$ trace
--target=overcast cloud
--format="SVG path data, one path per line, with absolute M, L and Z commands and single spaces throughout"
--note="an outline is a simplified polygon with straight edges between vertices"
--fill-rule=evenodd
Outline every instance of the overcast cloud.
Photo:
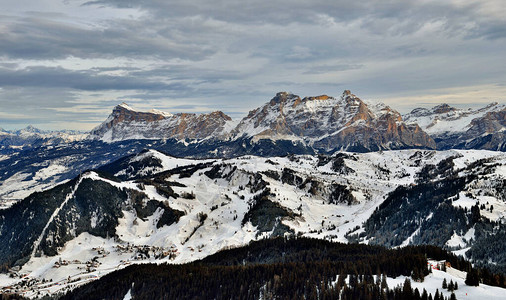
M 0 9 L 0 128 L 13 129 L 31 124 L 44 129 L 74 129 L 89 130 L 105 119 L 115 105 L 124 101 L 139 109 L 155 108 L 172 112 L 207 112 L 220 109 L 236 118 L 266 102 L 278 91 L 290 91 L 302 96 L 325 94 L 339 96 L 345 88 L 364 99 L 383 101 L 404 113 L 415 107 L 447 102 L 459 106 L 476 106 L 495 101 L 506 102 L 506 7 L 502 0 L 383 0 L 345 1 L 341 0 L 293 1 L 115 0 L 82 1 L 77 0 L 3 0 Z

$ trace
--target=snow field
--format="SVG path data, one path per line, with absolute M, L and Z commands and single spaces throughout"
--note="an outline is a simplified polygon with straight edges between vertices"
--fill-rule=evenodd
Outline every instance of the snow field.
M 440 160 L 452 156 L 457 156 L 455 169 L 460 169 L 479 159 L 490 158 L 500 162 L 505 161 L 505 154 L 489 151 L 427 151 L 404 150 L 359 154 L 345 153 L 353 158 L 344 158 L 346 166 L 354 171 L 347 174 L 337 173 L 331 169 L 331 163 L 318 167 L 318 158 L 311 156 L 297 156 L 293 159 L 282 157 L 266 158 L 247 156 L 226 160 L 213 160 L 215 164 L 226 164 L 231 166 L 223 168 L 226 178 L 211 179 L 203 174 L 212 167 L 196 171 L 191 177 L 181 179 L 177 173 L 166 180 L 179 182 L 187 187 L 172 187 L 181 197 L 168 199 L 157 193 L 154 186 L 146 185 L 142 191 L 134 181 L 115 182 L 102 178 L 95 172 L 87 172 L 81 177 L 102 181 L 121 189 L 132 189 L 145 193 L 149 199 L 167 202 L 171 208 L 186 212 L 176 224 L 155 228 L 162 213 L 161 209 L 143 220 L 137 217 L 134 211 L 124 210 L 116 230 L 119 240 L 98 238 L 85 233 L 68 242 L 57 257 L 32 257 L 19 273 L 28 274 L 30 278 L 51 279 L 62 284 L 39 289 L 52 293 L 66 286 L 71 286 L 96 278 L 88 276 L 101 276 L 132 263 L 162 262 L 183 263 L 203 258 L 225 248 L 241 246 L 268 234 L 258 235 L 257 229 L 248 221 L 243 227 L 241 222 L 248 211 L 249 201 L 261 191 L 254 193 L 247 187 L 254 174 L 261 174 L 273 195 L 268 198 L 299 215 L 292 219 L 285 219 L 281 221 L 296 233 L 307 237 L 322 238 L 347 243 L 345 236 L 347 232 L 359 233 L 363 231 L 362 225 L 382 202 L 386 194 L 401 185 L 414 184 L 416 172 L 428 163 L 437 164 Z M 320 188 L 315 195 L 309 193 L 309 187 L 301 188 L 268 177 L 261 172 L 272 171 L 281 174 L 284 168 L 288 168 L 304 179 L 310 177 L 319 183 Z M 139 247 L 145 245 L 167 249 L 174 246 L 178 254 L 172 261 L 167 257 L 160 259 L 135 257 L 136 252 L 117 252 L 117 247 L 128 245 Z M 162 171 L 185 165 L 199 163 L 204 161 L 173 158 L 152 150 L 133 158 L 138 161 L 150 155 L 162 160 Z M 347 185 L 358 202 L 351 205 L 345 203 L 331 204 L 328 200 L 332 183 Z M 59 260 L 87 262 L 95 258 L 100 262 L 95 271 L 83 273 L 83 264 L 71 264 L 53 267 Z M 455 234 L 448 242 L 448 246 L 465 247 L 465 241 L 474 237 L 474 231 L 470 230 L 462 236 Z M 440 291 L 442 277 L 451 275 L 434 272 L 426 278 L 426 289 L 438 287 Z M 481 195 L 477 199 L 493 204 L 498 217 L 506 210 L 502 203 L 494 197 Z M 457 206 L 472 206 L 477 201 L 461 194 L 459 199 L 452 203 Z M 0 286 L 9 286 L 21 279 L 13 279 L 0 275 Z M 467 299 L 457 293 L 466 292 L 465 284 L 458 281 L 459 289 L 456 293 L 459 299 Z M 504 177 L 505 169 L 499 166 L 493 176 Z M 391 288 L 398 282 L 403 284 L 404 279 L 397 278 L 387 282 Z M 494 288 L 485 286 L 483 293 L 499 293 Z M 186 199 L 181 196 L 185 193 L 195 194 L 195 199 Z M 81 281 L 70 283 L 66 282 L 69 276 L 73 279 L 80 277 Z M 207 218 L 201 225 L 199 213 L 207 214 Z M 96 248 L 101 248 L 108 254 L 98 255 Z M 422 162 L 415 163 L 414 155 Z M 470 286 L 468 293 L 475 293 Z M 418 287 L 418 283 L 414 282 L 412 287 Z M 466 249 L 456 251 L 460 254 Z

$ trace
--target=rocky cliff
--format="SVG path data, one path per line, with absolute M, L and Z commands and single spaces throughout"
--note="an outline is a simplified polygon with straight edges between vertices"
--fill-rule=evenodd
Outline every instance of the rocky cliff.
M 124 103 L 115 107 L 113 111 L 106 121 L 91 131 L 90 137 L 94 139 L 100 139 L 104 141 L 111 142 L 133 139 L 165 139 L 169 138 L 186 139 L 197 139 L 220 138 L 226 133 L 227 124 L 231 122 L 231 118 L 220 111 L 213 112 L 209 114 L 197 114 L 187 113 L 171 114 L 155 110 L 148 112 L 142 112 L 134 110 Z

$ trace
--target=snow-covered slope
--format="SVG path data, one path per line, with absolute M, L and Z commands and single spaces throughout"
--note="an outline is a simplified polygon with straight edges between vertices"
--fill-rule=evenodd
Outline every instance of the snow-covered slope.
M 449 267 L 444 271 L 437 269 L 436 266 L 444 262 L 429 260 L 428 263 L 433 267 L 431 272 L 432 273 L 425 277 L 424 282 L 412 281 L 411 284 L 413 289 L 417 288 L 420 291 L 427 290 L 428 293 L 434 295 L 437 291 L 450 299 L 451 295 L 451 292 L 442 288 L 442 283 L 445 279 L 449 283 L 450 281 L 458 283 L 458 289 L 454 291 L 454 293 L 457 299 L 468 299 L 472 300 L 491 299 L 506 299 L 506 289 L 482 284 L 477 287 L 473 286 L 467 286 L 465 283 L 467 272 Z M 403 276 L 400 276 L 395 278 L 387 278 L 388 287 L 402 286 L 407 277 Z
M 265 237 L 293 234 L 345 242 L 351 237 L 364 231 L 363 225 L 383 202 L 386 196 L 400 186 L 408 187 L 419 183 L 421 171 L 451 159 L 454 163 L 451 168 L 458 174 L 475 171 L 478 177 L 470 181 L 459 202 L 453 202 L 455 206 L 466 206 L 468 201 L 483 203 L 482 216 L 501 222 L 506 217 L 503 194 L 478 194 L 479 184 L 490 186 L 491 182 L 499 182 L 506 177 L 504 167 L 505 153 L 489 151 L 421 151 L 411 150 L 378 152 L 361 154 L 339 153 L 332 157 L 320 156 L 295 156 L 266 158 L 247 156 L 232 159 L 204 160 L 178 159 L 150 150 L 124 160 L 124 164 L 106 166 L 100 171 L 90 171 L 71 181 L 46 192 L 35 194 L 6 210 L 0 211 L 0 259 L 11 266 L 18 264 L 22 266 L 21 270 L 12 270 L 17 279 L 1 278 L 4 286 L 17 282 L 27 274 L 39 290 L 55 292 L 62 287 L 53 284 L 43 285 L 43 279 L 69 284 L 68 277 L 82 283 L 132 263 L 163 261 L 181 263 L 196 260 L 224 248 L 244 245 L 253 240 Z M 433 179 L 446 176 L 444 172 L 436 173 Z M 452 243 L 455 237 L 448 237 L 448 242 Z M 495 208 L 490 212 L 491 202 Z M 110 171 L 115 177 L 105 174 Z

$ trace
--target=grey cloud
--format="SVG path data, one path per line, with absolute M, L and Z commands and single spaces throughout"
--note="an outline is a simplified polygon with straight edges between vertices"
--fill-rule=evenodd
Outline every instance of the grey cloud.
M 176 83 L 169 84 L 157 81 L 151 81 L 145 78 L 139 78 L 127 76 L 118 76 L 98 75 L 92 71 L 75 71 L 64 69 L 60 67 L 30 67 L 25 69 L 17 70 L 0 69 L 0 86 L 38 87 L 46 88 L 50 87 L 57 88 L 66 88 L 89 91 L 110 90 L 159 90 L 182 89 L 185 87 L 180 84 Z
M 37 124 L 48 123 L 56 119 L 65 118 L 69 120 L 76 117 L 75 115 L 70 116 L 62 115 L 51 110 L 50 107 L 58 107 L 65 108 L 75 106 L 69 101 L 76 100 L 75 96 L 69 90 L 55 89 L 27 88 L 10 87 L 5 87 L 0 90 L 0 101 L 3 113 L 7 113 L 13 116 L 7 120 L 2 120 L 0 127 L 9 127 L 20 128 L 29 124 Z M 17 126 L 23 123 L 24 126 Z M 28 116 L 28 119 L 22 116 Z
M 189 110 L 194 109 L 198 106 L 194 105 L 176 105 L 171 107 L 172 109 L 176 109 Z
M 238 71 L 235 71 L 204 68 L 195 66 L 181 65 L 165 65 L 154 69 L 146 70 L 134 70 L 131 74 L 132 76 L 136 76 L 140 78 L 147 77 L 153 77 L 155 76 L 162 77 L 169 80 L 197 80 L 201 82 L 211 82 L 216 83 L 225 80 L 237 80 L 246 78 L 249 75 Z
M 12 111 L 20 114 L 24 112 L 31 113 L 49 108 L 50 107 L 70 107 L 76 105 L 71 102 L 77 99 L 75 95 L 70 91 L 66 89 L 57 88 L 53 89 L 49 88 L 29 87 L 15 87 L 3 87 L 0 91 L 0 101 L 3 111 Z
M 339 64 L 335 65 L 318 65 L 313 67 L 309 70 L 303 72 L 303 74 L 323 74 L 331 72 L 340 72 L 344 71 L 355 70 L 363 68 L 365 66 L 362 64 Z
M 5 68 L 13 69 L 18 67 L 18 64 L 16 63 L 0 63 L 0 67 Z
M 319 0 L 311 1 L 263 1 L 260 3 L 256 1 L 186 1 L 182 0 L 170 1 L 156 0 L 139 2 L 134 0 L 101 0 L 88 2 L 83 5 L 109 5 L 123 8 L 127 7 L 145 9 L 151 12 L 159 18 L 171 18 L 180 16 L 197 15 L 211 16 L 216 19 L 231 22 L 261 24 L 259 23 L 287 24 L 295 22 L 314 22 L 315 17 L 319 14 L 331 12 L 344 20 L 353 18 L 360 9 L 368 7 L 358 3 L 352 3 L 344 0 L 336 1 L 323 1 Z M 373 10 L 370 7 L 368 11 Z
M 147 56 L 165 58 L 176 58 L 194 60 L 200 60 L 213 53 L 212 50 L 187 41 L 178 41 L 174 38 L 168 39 L 156 34 L 151 34 L 143 31 L 145 24 L 127 21 L 120 21 L 112 22 L 105 29 L 93 28 L 84 28 L 66 23 L 51 21 L 47 19 L 31 17 L 3 24 L 9 33 L 0 35 L 0 54 L 11 58 L 34 59 L 50 59 L 65 58 L 71 56 L 83 58 L 109 57 L 140 57 Z
M 501 19 L 484 18 L 479 15 L 480 7 L 487 3 L 470 3 L 458 6 L 448 2 L 386 1 L 365 0 L 361 1 L 333 0 L 297 1 L 284 0 L 278 1 L 245 1 L 224 0 L 220 1 L 194 1 L 176 0 L 172 1 L 156 0 L 147 1 L 123 0 L 100 0 L 87 2 L 83 5 L 108 5 L 118 7 L 132 7 L 147 10 L 159 19 L 164 19 L 185 16 L 205 16 L 226 22 L 242 24 L 268 24 L 289 25 L 295 23 L 319 23 L 324 15 L 333 18 L 336 22 L 347 23 L 359 21 L 362 27 L 379 35 L 400 35 L 411 34 L 423 27 L 426 23 L 436 20 L 444 20 L 449 33 L 461 32 L 467 35 L 474 34 L 470 32 L 462 32 L 465 28 L 462 24 L 472 21 L 477 22 L 478 28 L 473 32 L 478 36 L 496 38 L 505 36 L 503 32 L 492 33 L 505 23 Z
M 491 40 L 501 39 L 506 37 L 506 21 L 500 22 L 493 22 L 487 21 L 489 22 L 484 22 L 480 24 L 477 28 L 473 28 L 470 32 L 468 36 L 470 38 L 475 38 L 483 36 Z

